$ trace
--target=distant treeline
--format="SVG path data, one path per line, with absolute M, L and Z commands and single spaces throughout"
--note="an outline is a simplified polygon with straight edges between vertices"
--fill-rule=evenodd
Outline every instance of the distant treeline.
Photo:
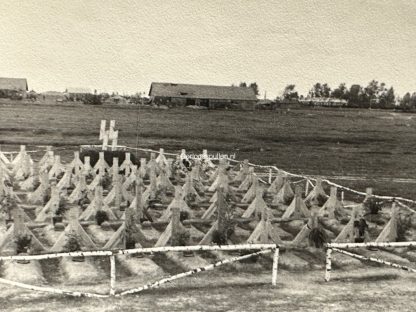
M 366 87 L 356 84 L 352 84 L 349 89 L 344 82 L 334 89 L 333 89 L 326 83 L 315 83 L 306 96 L 299 95 L 295 88 L 295 84 L 290 84 L 285 87 L 282 97 L 278 100 L 301 100 L 311 98 L 330 98 L 334 99 L 345 100 L 348 107 L 365 108 L 395 109 L 412 110 L 416 109 L 416 91 L 411 95 L 408 91 L 403 98 L 396 96 L 393 86 L 387 87 L 385 83 L 372 80 Z

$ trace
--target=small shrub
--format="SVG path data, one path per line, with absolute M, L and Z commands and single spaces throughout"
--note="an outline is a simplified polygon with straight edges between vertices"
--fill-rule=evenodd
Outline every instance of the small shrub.
M 189 231 L 184 231 L 180 233 L 176 237 L 172 239 L 172 246 L 187 246 L 189 242 L 190 238 L 190 234 Z
M 309 240 L 309 244 L 317 248 L 322 248 L 327 241 L 327 236 L 323 228 L 319 227 L 315 228 L 313 228 L 309 234 L 308 238 Z
M 381 211 L 383 203 L 382 201 L 374 197 L 370 197 L 364 202 L 364 206 L 368 214 L 376 215 L 377 214 Z
M 16 252 L 17 254 L 24 253 L 28 253 L 29 247 L 30 249 L 31 241 L 32 237 L 28 235 L 23 235 L 25 236 L 19 236 L 16 240 Z
M 181 222 L 185 220 L 189 219 L 189 212 L 185 211 L 181 211 L 180 214 L 180 220 Z
M 367 223 L 365 219 L 361 218 L 361 219 L 354 221 L 354 227 L 357 228 L 358 228 L 358 232 L 359 236 L 364 236 L 365 233 L 368 229 L 369 228 Z
M 100 210 L 96 213 L 95 217 L 97 225 L 99 225 L 100 226 L 103 222 L 108 221 L 109 221 L 109 219 L 108 214 L 104 211 Z
M 327 197 L 321 194 L 319 194 L 316 198 L 316 202 L 318 206 L 322 206 L 326 203 L 327 199 Z
M 223 233 L 217 230 L 216 229 L 213 233 L 212 240 L 213 243 L 219 245 L 226 245 L 227 243 L 227 237 L 226 233 Z
M 128 235 L 126 237 L 126 249 L 134 249 L 135 247 L 136 242 L 135 239 Z
M 292 196 L 285 196 L 283 199 L 284 206 L 285 205 L 290 205 L 293 200 L 294 197 Z
M 90 200 L 89 200 L 87 192 L 83 192 L 79 201 L 78 200 L 78 204 L 82 209 L 86 204 L 87 206 L 90 202 Z
M 77 235 L 73 234 L 67 234 L 68 239 L 67 240 L 66 244 L 64 245 L 64 249 L 69 252 L 74 252 L 79 251 L 81 250 L 81 246 L 79 242 L 79 238 Z
M 64 216 L 68 209 L 66 206 L 67 204 L 66 200 L 63 198 L 61 198 L 59 202 L 59 204 L 58 208 L 55 213 L 58 216 Z
M 112 184 L 112 180 L 110 176 L 107 174 L 103 175 L 103 176 L 101 180 L 101 185 L 103 188 L 104 189 L 108 189 L 110 188 Z

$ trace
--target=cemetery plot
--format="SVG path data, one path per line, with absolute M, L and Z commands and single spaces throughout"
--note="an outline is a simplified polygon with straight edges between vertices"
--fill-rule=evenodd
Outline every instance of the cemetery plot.
M 291 175 L 283 171 L 271 172 L 269 168 L 252 166 L 248 161 L 235 163 L 225 159 L 211 160 L 205 150 L 199 160 L 187 159 L 185 151 L 175 156 L 164 151 L 143 153 L 140 161 L 125 151 L 112 158 L 117 149 L 117 133 L 112 122 L 108 131 L 103 124 L 100 134 L 104 144 L 100 150 L 90 150 L 90 156 L 83 156 L 76 150 L 70 162 L 65 162 L 51 147 L 38 159 L 33 159 L 24 146 L 15 154 L 0 153 L 0 255 L 17 255 L 83 251 L 128 249 L 144 247 L 244 244 L 276 244 L 280 246 L 279 269 L 290 270 L 323 269 L 326 255 L 322 249 L 329 242 L 341 243 L 415 241 L 416 216 L 409 207 L 393 200 L 381 200 L 368 189 L 360 202 L 346 201 L 344 193 L 326 181 Z M 101 258 L 76 256 L 53 261 L 39 260 L 5 262 L 1 271 L 4 279 L 35 284 L 102 284 L 110 275 L 110 264 Z M 148 283 L 173 273 L 190 270 L 245 255 L 245 252 L 227 251 L 208 251 L 202 254 L 186 251 L 167 253 L 163 255 L 120 255 L 114 258 L 119 269 L 118 278 Z M 409 265 L 416 259 L 414 253 L 410 248 L 378 250 L 378 257 Z M 249 263 L 233 263 L 234 268 L 251 267 L 257 269 L 270 269 L 271 255 L 259 255 Z M 335 267 L 361 266 L 361 260 L 334 255 L 332 262 Z M 370 253 L 366 248 L 355 251 L 364 257 Z M 116 140 L 111 145 L 112 152 L 107 150 L 108 140 Z

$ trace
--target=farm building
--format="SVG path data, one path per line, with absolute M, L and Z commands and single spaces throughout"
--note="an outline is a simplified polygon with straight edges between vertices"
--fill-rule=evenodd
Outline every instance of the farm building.
M 24 98 L 28 89 L 27 79 L 23 78 L 0 78 L 0 97 L 5 98 L 21 99 Z
M 188 84 L 163 83 L 152 83 L 149 92 L 151 103 L 158 105 L 177 106 L 202 106 L 210 108 L 232 108 L 249 110 L 253 110 L 257 99 L 253 89 L 245 87 L 227 86 L 198 85 Z
M 85 97 L 87 95 L 92 93 L 91 89 L 87 88 L 67 88 L 65 92 L 65 94 L 66 98 L 70 101 L 82 101 Z

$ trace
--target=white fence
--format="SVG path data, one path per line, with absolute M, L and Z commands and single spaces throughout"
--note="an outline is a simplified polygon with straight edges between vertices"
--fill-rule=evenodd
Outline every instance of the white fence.
M 259 255 L 273 252 L 272 279 L 272 285 L 275 286 L 277 281 L 278 260 L 279 254 L 279 247 L 274 244 L 245 244 L 241 245 L 234 245 L 214 246 L 208 245 L 188 246 L 166 247 L 141 248 L 122 250 L 105 250 L 78 252 L 56 253 L 35 255 L 15 256 L 1 256 L 0 261 L 25 260 L 39 260 L 68 257 L 79 257 L 106 256 L 110 258 L 110 290 L 109 294 L 102 294 L 64 290 L 50 287 L 36 286 L 0 278 L 0 283 L 36 291 L 67 295 L 78 297 L 86 297 L 103 298 L 113 296 L 117 297 L 140 292 L 149 289 L 156 288 L 168 282 L 201 272 L 211 270 L 222 265 L 242 260 Z M 245 255 L 228 258 L 207 266 L 198 268 L 162 279 L 140 287 L 127 290 L 117 293 L 116 290 L 116 267 L 115 256 L 120 255 L 147 254 L 170 252 L 197 251 L 214 251 L 217 250 L 227 251 L 242 250 L 251 250 L 256 252 Z
M 386 242 L 352 243 L 328 243 L 326 246 L 326 258 L 325 277 L 325 281 L 329 282 L 331 273 L 332 265 L 332 251 L 336 252 L 364 261 L 375 262 L 410 272 L 416 273 L 416 269 L 406 266 L 390 262 L 385 260 L 372 257 L 368 257 L 357 254 L 341 249 L 342 248 L 346 249 L 353 248 L 365 248 L 369 247 L 378 248 L 388 248 L 411 247 L 416 247 L 416 240 L 411 242 Z

